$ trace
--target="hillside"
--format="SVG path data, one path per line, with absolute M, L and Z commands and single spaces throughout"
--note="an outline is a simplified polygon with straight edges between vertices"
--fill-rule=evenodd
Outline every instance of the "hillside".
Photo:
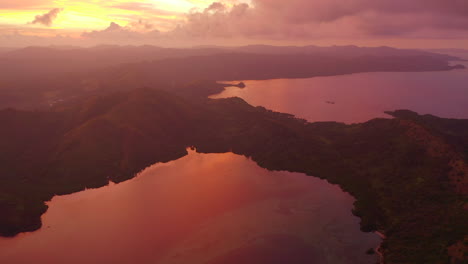
M 192 91 L 186 89 L 188 83 L 199 80 L 225 81 L 230 80 L 255 80 L 281 78 L 305 78 L 317 76 L 327 76 L 366 72 L 390 71 L 394 72 L 423 71 L 444 71 L 458 68 L 449 65 L 449 61 L 456 59 L 450 56 L 420 51 L 395 49 L 386 47 L 374 48 L 362 48 L 353 46 L 335 47 L 318 47 L 312 46 L 298 47 L 250 46 L 231 48 L 215 48 L 171 49 L 150 46 L 133 47 L 102 46 L 91 48 L 61 48 L 30 47 L 0 54 L 0 109 L 11 107 L 22 109 L 45 109 L 62 101 L 109 91 L 124 90 L 145 87 L 155 87 L 180 94 L 193 95 Z M 206 91 L 199 92 L 206 96 Z
M 315 46 L 289 47 L 258 45 L 235 47 L 210 47 L 180 48 L 165 48 L 147 45 L 143 46 L 130 46 L 103 45 L 89 48 L 73 47 L 38 47 L 28 47 L 19 49 L 5 48 L 0 48 L 0 69 L 2 73 L 0 80 L 13 79 L 19 77 L 28 78 L 48 76 L 72 72 L 83 72 L 101 69 L 122 64 L 135 63 L 146 61 L 153 61 L 171 58 L 184 58 L 196 56 L 205 56 L 232 53 L 282 55 L 302 54 L 318 56 L 333 56 L 347 58 L 363 56 L 425 56 L 437 58 L 443 60 L 452 60 L 456 58 L 450 56 L 415 50 L 398 49 L 387 47 L 372 48 L 352 46 L 319 47 Z
M 299 172 L 325 179 L 342 187 L 356 198 L 354 213 L 362 219 L 361 228 L 365 231 L 380 231 L 387 235 L 381 249 L 388 263 L 448 263 L 451 255 L 455 260 L 454 248 L 462 245 L 467 233 L 468 212 L 466 208 L 468 170 L 466 152 L 467 146 L 468 120 L 443 119 L 431 116 L 422 116 L 409 111 L 393 111 L 394 119 L 376 119 L 362 124 L 348 125 L 337 123 L 309 123 L 287 114 L 276 113 L 260 107 L 252 107 L 240 98 L 214 100 L 181 97 L 165 91 L 148 89 L 137 89 L 75 101 L 72 105 L 59 105 L 45 112 L 31 112 L 8 109 L 0 111 L 0 122 L 4 129 L 0 130 L 0 182 L 0 235 L 13 236 L 20 232 L 33 231 L 41 227 L 40 216 L 48 209 L 44 202 L 59 194 L 66 194 L 107 185 L 108 181 L 121 182 L 134 177 L 136 173 L 153 164 L 177 159 L 187 154 L 186 147 L 195 147 L 199 152 L 208 153 L 234 152 L 251 158 L 266 169 Z

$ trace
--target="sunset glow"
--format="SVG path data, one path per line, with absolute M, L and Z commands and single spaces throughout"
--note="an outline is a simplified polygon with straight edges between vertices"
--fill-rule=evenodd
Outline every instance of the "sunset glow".
M 0 264 L 286 264 L 465 263 L 468 252 L 468 0 L 0 0 Z
M 43 25 L 34 25 L 30 24 L 36 15 L 44 14 L 53 8 L 60 8 L 62 10 L 50 29 L 63 30 L 63 33 L 78 31 L 100 29 L 109 25 L 110 21 L 124 25 L 141 19 L 155 21 L 159 21 L 162 27 L 177 20 L 183 19 L 183 14 L 194 8 L 203 8 L 210 2 L 206 1 L 166 0 L 159 1 L 145 0 L 139 2 L 135 2 L 122 0 L 106 1 L 102 0 L 83 0 L 79 1 L 61 0 L 54 1 L 32 1 L 31 5 L 21 4 L 20 6 L 0 9 L 0 25 L 4 26 L 17 27 L 22 30 L 27 29 L 33 30 L 43 27 Z
M 467 26 L 468 20 L 466 15 L 467 5 L 464 1 L 452 0 L 446 1 L 432 0 L 427 3 L 421 0 L 411 2 L 382 0 L 377 2 L 368 0 L 349 0 L 344 5 L 341 1 L 319 0 L 218 0 L 113 0 L 109 1 L 99 0 L 27 0 L 23 1 L 5 0 L 0 3 L 0 40 L 4 46 L 55 45 L 92 45 L 103 44 L 138 45 L 147 44 L 167 46 L 214 45 L 231 45 L 265 43 L 280 45 L 347 45 L 376 46 L 388 45 L 414 49 L 424 44 L 432 48 L 468 48 Z

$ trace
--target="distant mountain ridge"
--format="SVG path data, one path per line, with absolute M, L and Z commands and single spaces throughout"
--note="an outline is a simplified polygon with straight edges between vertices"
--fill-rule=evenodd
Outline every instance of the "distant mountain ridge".
M 451 56 L 412 50 L 402 50 L 385 47 L 373 48 L 362 48 L 353 46 L 333 47 L 318 47 L 314 46 L 296 47 L 250 46 L 231 48 L 214 48 L 172 49 L 149 46 L 101 46 L 92 48 L 61 48 L 31 47 L 0 54 L 0 109 L 5 107 L 26 108 L 46 108 L 59 102 L 74 98 L 123 89 L 131 89 L 145 87 L 158 87 L 169 91 L 190 94 L 195 93 L 186 90 L 188 83 L 201 80 L 223 81 L 228 80 L 255 80 L 279 78 L 305 78 L 317 76 L 327 76 L 365 72 L 390 71 L 442 71 L 454 69 L 459 66 L 450 66 L 448 62 L 457 58 Z M 206 96 L 207 92 L 200 91 L 200 95 Z
M 333 56 L 350 58 L 364 56 L 427 56 L 447 60 L 455 60 L 456 57 L 423 51 L 399 49 L 387 47 L 334 46 L 330 47 L 306 46 L 279 46 L 255 45 L 236 47 L 212 47 L 184 49 L 176 48 L 163 48 L 155 46 L 118 46 L 108 45 L 89 48 L 69 47 L 28 47 L 14 50 L 8 49 L 0 50 L 0 68 L 2 72 L 0 80 L 11 76 L 12 70 L 19 66 L 26 70 L 31 67 L 31 72 L 23 71 L 23 74 L 54 74 L 75 71 L 86 71 L 91 69 L 95 70 L 127 63 L 147 62 L 170 58 L 181 58 L 195 56 L 205 56 L 229 53 L 239 53 L 281 55 L 302 54 L 320 56 Z

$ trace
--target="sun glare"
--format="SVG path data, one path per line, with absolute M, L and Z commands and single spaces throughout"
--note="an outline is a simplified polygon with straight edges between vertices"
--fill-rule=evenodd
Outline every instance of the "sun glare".
M 136 2 L 134 1 L 114 0 L 110 1 L 98 0 L 81 0 L 77 1 L 63 0 L 56 0 L 37 5 L 22 9 L 4 9 L 0 10 L 0 25 L 13 25 L 25 28 L 37 29 L 44 26 L 31 24 L 35 17 L 46 13 L 55 8 L 60 8 L 62 11 L 48 28 L 75 31 L 80 29 L 84 31 L 102 29 L 106 27 L 112 22 L 124 26 L 141 19 L 149 21 L 155 21 L 155 27 L 159 28 L 157 23 L 163 21 L 160 26 L 163 28 L 167 27 L 168 22 L 183 19 L 183 15 L 194 8 L 202 9 L 209 5 L 212 1 L 198 0 L 144 0 Z

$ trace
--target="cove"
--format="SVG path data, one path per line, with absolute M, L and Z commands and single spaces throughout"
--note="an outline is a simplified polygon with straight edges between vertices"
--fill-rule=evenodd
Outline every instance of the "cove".
M 423 114 L 432 114 L 440 117 L 466 119 L 468 118 L 468 91 L 467 87 L 468 79 L 468 68 L 450 71 L 440 72 L 395 72 L 361 73 L 347 75 L 298 79 L 247 80 L 243 81 L 246 87 L 242 89 L 235 87 L 230 87 L 218 94 L 210 96 L 213 98 L 219 98 L 240 97 L 252 105 L 261 106 L 278 112 L 289 113 L 312 122 L 330 121 L 343 122 L 348 124 L 365 122 L 374 118 L 391 118 L 383 112 L 399 109 L 408 109 Z M 467 62 L 461 63 L 468 66 Z
M 376 234 L 359 231 L 359 219 L 351 214 L 354 198 L 337 187 L 323 180 L 297 173 L 283 172 L 272 172 L 259 167 L 251 160 L 231 153 L 221 154 L 200 154 L 189 150 L 189 155 L 172 162 L 154 165 L 146 169 L 133 179 L 122 183 L 63 196 L 56 196 L 49 203 L 50 209 L 42 216 L 43 228 L 35 232 L 21 234 L 14 238 L 0 238 L 0 263 L 187 263 L 206 263 L 217 264 L 244 263 L 249 264 L 276 263 L 377 263 L 378 256 L 364 254 L 370 248 L 376 248 L 382 240 Z

